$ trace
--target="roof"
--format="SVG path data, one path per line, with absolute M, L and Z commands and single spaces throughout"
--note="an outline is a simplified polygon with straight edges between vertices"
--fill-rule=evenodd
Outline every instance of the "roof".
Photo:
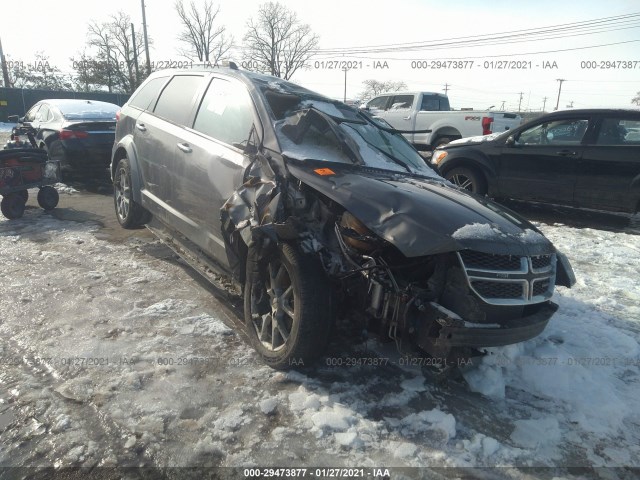
M 92 107 L 106 109 L 121 109 L 118 105 L 111 103 L 94 100 L 78 99 L 44 99 L 39 102 L 47 103 L 56 107 L 63 113 L 67 112 L 76 111 L 81 108 L 85 109 L 88 107 Z
M 585 115 L 597 114 L 614 115 L 634 113 L 640 115 L 640 109 L 627 109 L 597 108 L 591 108 L 587 109 L 568 109 L 558 110 L 547 114 L 544 116 Z

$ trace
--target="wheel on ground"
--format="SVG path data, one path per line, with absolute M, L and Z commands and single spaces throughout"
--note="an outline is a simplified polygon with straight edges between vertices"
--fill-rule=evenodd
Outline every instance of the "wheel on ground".
M 434 146 L 434 149 L 438 148 L 438 147 L 449 143 L 450 141 L 451 143 L 451 138 L 447 137 L 439 137 L 435 142 L 433 146 Z
M 304 254 L 290 244 L 281 244 L 271 259 L 247 263 L 244 304 L 245 320 L 249 337 L 256 350 L 267 364 L 276 369 L 285 369 L 309 365 L 323 353 L 328 341 L 331 324 L 331 297 L 330 286 L 325 273 L 316 258 Z
M 454 184 L 471 192 L 476 194 L 483 195 L 487 193 L 487 185 L 484 176 L 472 168 L 466 167 L 456 167 L 445 173 L 445 178 Z
M 149 222 L 151 218 L 150 213 L 139 204 L 133 200 L 132 191 L 131 172 L 130 165 L 127 158 L 122 158 L 117 164 L 114 177 L 114 202 L 116 214 L 118 221 L 123 228 L 130 229 L 138 228 Z
M 6 218 L 11 219 L 16 219 L 22 217 L 25 209 L 25 203 L 20 193 L 10 193 L 12 194 L 5 195 L 0 203 L 0 208 L 2 213 Z
M 17 193 L 23 200 L 25 204 L 28 200 L 29 196 L 28 190 L 24 189 L 26 190 L 21 190 L 18 192 Z
M 44 186 L 39 189 L 37 199 L 38 203 L 44 210 L 48 211 L 54 209 L 58 205 L 59 199 L 59 195 L 57 191 L 54 187 L 50 186 Z

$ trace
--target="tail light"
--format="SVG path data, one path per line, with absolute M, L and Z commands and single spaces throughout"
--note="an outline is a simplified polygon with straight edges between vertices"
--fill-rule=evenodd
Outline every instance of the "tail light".
M 492 133 L 491 126 L 492 123 L 494 119 L 491 117 L 482 117 L 482 123 L 483 135 L 487 135 Z
M 64 129 L 59 131 L 59 140 L 79 139 L 86 138 L 90 135 L 86 131 L 78 130 L 70 130 Z

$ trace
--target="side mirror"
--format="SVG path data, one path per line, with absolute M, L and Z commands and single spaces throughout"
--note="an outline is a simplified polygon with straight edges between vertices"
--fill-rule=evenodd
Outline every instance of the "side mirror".
M 515 146 L 516 142 L 514 136 L 509 136 L 506 141 L 505 144 L 506 146 L 511 147 Z
M 17 115 L 11 115 L 7 117 L 9 123 L 20 123 L 23 121 L 24 117 L 20 117 Z

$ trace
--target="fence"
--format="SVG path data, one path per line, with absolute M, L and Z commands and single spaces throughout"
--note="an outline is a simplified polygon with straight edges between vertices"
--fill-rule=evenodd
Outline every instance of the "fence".
M 129 98 L 129 94 L 124 94 L 101 92 L 85 92 L 63 91 L 32 89 L 10 88 L 0 87 L 0 122 L 7 122 L 8 116 L 13 115 L 23 116 L 29 108 L 39 101 L 48 98 L 84 99 L 109 102 L 122 106 Z

